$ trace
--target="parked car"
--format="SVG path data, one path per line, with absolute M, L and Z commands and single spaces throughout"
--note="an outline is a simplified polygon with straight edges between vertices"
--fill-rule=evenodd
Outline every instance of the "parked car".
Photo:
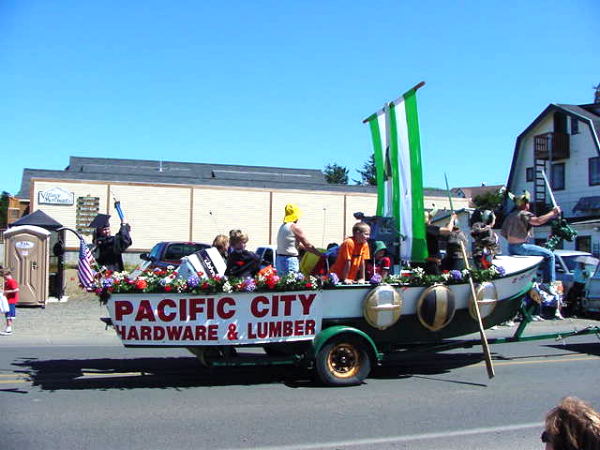
M 568 250 L 558 249 L 554 251 L 555 257 L 556 279 L 563 282 L 565 295 L 573 285 L 574 279 L 574 271 L 577 265 L 577 258 L 588 256 L 589 257 L 593 256 L 588 252 L 573 250 Z M 592 267 L 589 272 L 594 270 Z
M 262 246 L 257 248 L 256 253 L 261 259 L 261 269 L 269 265 L 275 266 L 276 246 L 270 245 Z
M 141 270 L 144 270 L 150 268 L 165 268 L 170 265 L 175 267 L 179 266 L 181 258 L 211 246 L 207 244 L 194 242 L 170 241 L 164 241 L 156 244 L 149 253 L 144 253 L 140 255 L 140 258 L 146 262 L 142 264 Z
M 591 277 L 587 281 L 585 288 L 585 294 L 581 301 L 581 311 L 585 314 L 600 314 L 600 264 L 596 266 Z

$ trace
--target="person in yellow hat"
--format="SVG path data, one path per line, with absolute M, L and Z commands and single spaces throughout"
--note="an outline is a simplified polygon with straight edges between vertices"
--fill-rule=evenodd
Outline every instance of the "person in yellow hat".
M 509 255 L 519 255 L 526 256 L 531 255 L 544 257 L 544 281 L 547 283 L 552 283 L 556 280 L 555 265 L 555 257 L 553 252 L 546 248 L 528 243 L 529 237 L 533 234 L 531 230 L 533 226 L 539 226 L 543 225 L 552 219 L 560 216 L 560 207 L 556 206 L 549 212 L 538 217 L 529 211 L 530 207 L 529 195 L 528 191 L 523 194 L 514 198 L 516 209 L 505 218 L 502 226 L 501 233 L 508 241 L 508 251 Z
M 302 214 L 300 208 L 294 204 L 286 204 L 283 222 L 278 231 L 277 240 L 276 271 L 281 275 L 291 272 L 300 272 L 299 261 L 299 250 L 302 249 L 316 255 L 321 256 L 321 254 L 306 238 L 302 230 L 297 223 Z

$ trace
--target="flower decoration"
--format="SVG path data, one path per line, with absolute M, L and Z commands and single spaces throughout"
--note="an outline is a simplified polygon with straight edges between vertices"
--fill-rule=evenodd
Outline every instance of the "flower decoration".
M 379 274 L 375 273 L 369 280 L 370 284 L 376 285 L 381 283 L 383 280 L 382 276 Z
M 200 272 L 187 278 L 179 277 L 173 266 L 166 269 L 145 270 L 135 278 L 128 273 L 107 271 L 98 273 L 91 288 L 104 302 L 113 293 L 165 293 L 214 294 L 244 292 L 311 290 L 323 288 L 333 288 L 341 282 L 335 272 L 319 278 L 312 276 L 306 277 L 302 274 L 294 272 L 279 276 L 275 271 L 252 278 L 207 277 Z M 427 286 L 436 283 L 454 284 L 463 283 L 470 277 L 476 282 L 490 281 L 506 275 L 505 269 L 498 266 L 492 266 L 488 269 L 480 270 L 454 270 L 438 275 L 429 275 L 421 268 L 402 270 L 400 274 L 383 278 L 377 273 L 368 281 L 373 285 L 384 283 L 405 286 Z
M 449 270 L 449 275 L 452 280 L 458 281 L 462 281 L 464 273 L 458 270 L 451 270 L 450 272 Z

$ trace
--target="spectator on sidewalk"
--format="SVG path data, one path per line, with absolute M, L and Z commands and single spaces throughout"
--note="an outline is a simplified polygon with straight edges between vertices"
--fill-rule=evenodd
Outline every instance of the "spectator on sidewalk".
M 4 280 L 4 294 L 8 301 L 9 307 L 9 311 L 5 313 L 6 323 L 6 328 L 4 332 L 0 332 L 3 335 L 8 335 L 12 334 L 12 326 L 16 316 L 16 305 L 19 300 L 19 286 L 17 281 L 12 276 L 10 269 L 2 269 L 0 273 Z
M 596 450 L 600 449 L 600 414 L 596 411 L 587 403 L 575 397 L 565 397 L 558 405 L 547 413 L 545 421 L 545 429 L 541 436 L 542 442 L 546 444 L 546 450 Z

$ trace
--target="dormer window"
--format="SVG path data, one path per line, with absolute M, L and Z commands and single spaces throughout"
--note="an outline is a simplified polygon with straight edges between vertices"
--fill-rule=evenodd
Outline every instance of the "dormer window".
M 572 116 L 571 117 L 571 135 L 574 135 L 579 134 L 579 121 L 576 117 Z

